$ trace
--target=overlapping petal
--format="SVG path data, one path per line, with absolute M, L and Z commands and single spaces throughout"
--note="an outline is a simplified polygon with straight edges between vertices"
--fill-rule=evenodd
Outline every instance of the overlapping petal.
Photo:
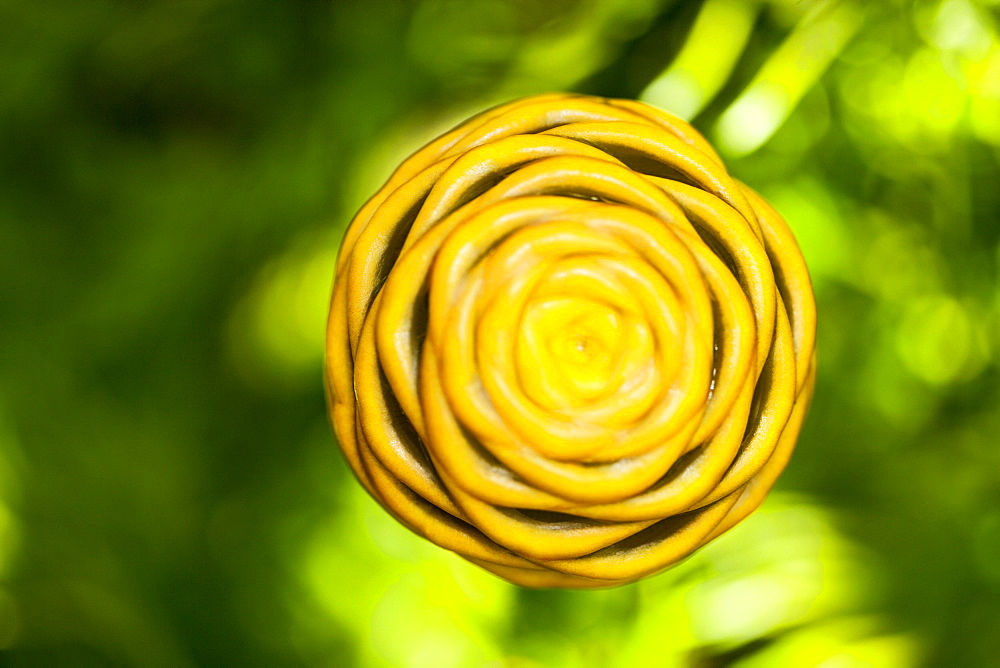
M 800 429 L 814 384 L 815 307 L 808 273 L 793 236 L 782 218 L 754 192 L 731 177 L 709 144 L 685 122 L 639 102 L 549 94 L 515 101 L 476 116 L 409 157 L 357 215 L 345 235 L 337 266 L 327 338 L 326 380 L 332 421 L 343 451 L 361 482 L 382 505 L 413 530 L 510 581 L 527 586 L 596 587 L 626 583 L 669 566 L 736 524 L 758 506 L 789 459 Z

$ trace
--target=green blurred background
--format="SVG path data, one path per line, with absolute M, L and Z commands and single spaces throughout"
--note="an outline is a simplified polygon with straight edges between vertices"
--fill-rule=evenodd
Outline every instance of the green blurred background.
M 998 0 L 704 0 L 338 0 L 334 2 L 240 0 L 0 0 L 0 646 L 4 663 L 28 666 L 661 666 L 988 666 L 1000 663 L 1000 10 Z M 818 393 L 796 456 L 762 511 L 679 567 L 637 584 L 599 593 L 520 590 L 407 533 L 368 499 L 347 470 L 326 425 L 320 378 L 325 311 L 339 238 L 355 210 L 407 153 L 466 115 L 511 97 L 554 90 L 639 98 L 689 117 L 719 147 L 734 173 L 768 197 L 789 218 L 811 266 L 820 310 Z

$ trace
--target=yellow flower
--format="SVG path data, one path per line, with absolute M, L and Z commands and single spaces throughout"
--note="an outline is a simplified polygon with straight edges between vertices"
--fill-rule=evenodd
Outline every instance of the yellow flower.
M 554 94 L 517 100 L 474 117 L 410 156 L 356 216 L 345 235 L 338 261 L 328 329 L 326 375 L 330 412 L 342 449 L 359 480 L 382 505 L 415 532 L 512 582 L 534 587 L 601 587 L 633 581 L 673 564 L 739 522 L 760 504 L 791 456 L 814 385 L 815 306 L 806 266 L 787 224 L 761 197 L 728 175 L 717 153 L 690 125 L 656 108 L 633 101 Z

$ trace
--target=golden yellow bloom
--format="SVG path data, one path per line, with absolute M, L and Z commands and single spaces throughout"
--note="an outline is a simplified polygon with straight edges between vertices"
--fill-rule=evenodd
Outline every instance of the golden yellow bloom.
M 384 507 L 417 533 L 516 584 L 540 587 L 601 587 L 633 581 L 673 564 L 736 524 L 759 505 L 790 458 L 814 384 L 815 304 L 805 264 L 786 222 L 758 195 L 728 175 L 716 152 L 690 125 L 658 109 L 634 101 L 556 94 L 518 100 L 480 114 L 421 149 L 403 163 L 349 225 L 339 256 L 327 337 L 326 377 L 331 415 L 342 449 L 359 480 Z

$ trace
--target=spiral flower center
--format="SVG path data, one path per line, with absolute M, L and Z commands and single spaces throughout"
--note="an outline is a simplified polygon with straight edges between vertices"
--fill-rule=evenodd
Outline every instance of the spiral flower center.
M 536 404 L 546 409 L 568 414 L 606 399 L 620 389 L 627 378 L 634 376 L 637 369 L 649 362 L 652 353 L 651 338 L 647 326 L 608 304 L 580 297 L 567 297 L 538 300 L 528 305 L 522 321 L 517 352 L 519 372 L 526 393 Z
M 521 334 L 522 340 L 538 370 L 544 378 L 548 391 L 539 397 L 532 391 L 530 395 L 538 403 L 556 408 L 567 408 L 594 401 L 607 391 L 616 358 L 620 355 L 621 333 L 620 319 L 612 309 L 585 299 L 570 298 L 547 300 L 533 304 L 526 313 Z

